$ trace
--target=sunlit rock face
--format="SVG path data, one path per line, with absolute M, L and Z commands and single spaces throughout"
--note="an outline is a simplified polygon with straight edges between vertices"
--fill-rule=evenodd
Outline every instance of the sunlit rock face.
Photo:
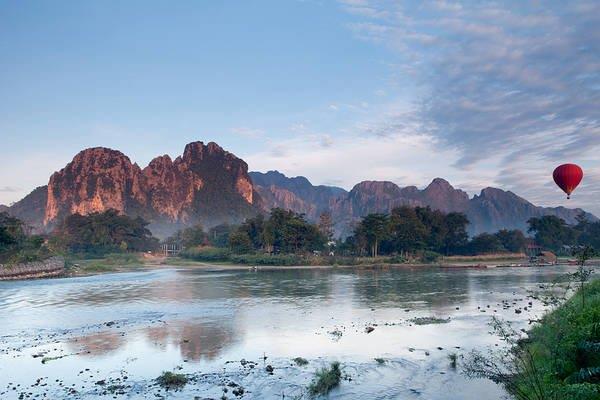
M 67 215 L 78 213 L 83 215 L 113 209 L 126 213 L 135 209 L 142 209 L 148 201 L 140 168 L 136 164 L 132 164 L 128 157 L 118 151 L 99 147 L 84 150 L 77 154 L 74 158 L 66 167 L 52 175 L 48 184 L 46 209 L 43 224 L 48 225 Z
M 43 207 L 43 219 L 40 224 L 49 229 L 65 217 L 73 213 L 86 214 L 113 209 L 131 216 L 140 216 L 148 220 L 157 231 L 170 231 L 182 224 L 202 223 L 208 226 L 224 223 L 238 222 L 258 212 L 259 207 L 254 204 L 256 195 L 245 162 L 214 143 L 193 142 L 187 145 L 182 156 L 173 160 L 167 155 L 155 158 L 142 170 L 121 152 L 102 147 L 83 150 L 64 168 L 52 175 L 46 190 L 45 205 L 29 202 L 31 214 Z M 167 225 L 174 225 L 171 230 Z

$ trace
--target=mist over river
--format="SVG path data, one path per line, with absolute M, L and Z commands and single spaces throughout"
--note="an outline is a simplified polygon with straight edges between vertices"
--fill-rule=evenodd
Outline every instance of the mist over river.
M 280 399 L 307 398 L 306 388 L 317 369 L 339 360 L 344 380 L 328 397 L 334 399 L 499 399 L 506 395 L 500 387 L 487 380 L 469 380 L 460 374 L 461 357 L 473 349 L 494 349 L 502 343 L 490 332 L 488 324 L 493 314 L 516 323 L 514 327 L 528 329 L 530 320 L 538 319 L 546 309 L 539 300 L 530 297 L 574 267 L 559 266 L 532 268 L 455 269 L 425 268 L 333 269 L 294 269 L 246 271 L 208 271 L 174 267 L 134 272 L 49 280 L 0 282 L 0 399 L 37 398 L 203 399 L 208 398 Z M 153 381 L 165 370 L 186 374 L 191 380 L 181 391 L 165 391 Z M 446 323 L 417 325 L 414 318 L 435 317 Z M 458 354 L 458 368 L 452 368 L 448 355 Z M 310 363 L 299 367 L 291 359 L 303 357 Z M 234 388 L 244 387 L 243 395 L 233 395 Z M 266 369 L 267 364 L 274 368 L 271 374 Z

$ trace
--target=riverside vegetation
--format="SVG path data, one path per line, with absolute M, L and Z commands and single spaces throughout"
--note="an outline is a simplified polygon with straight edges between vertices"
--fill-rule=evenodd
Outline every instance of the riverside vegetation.
M 522 252 L 528 240 L 523 232 L 516 230 L 501 230 L 493 234 L 485 233 L 469 238 L 467 232 L 468 219 L 461 213 L 445 213 L 425 207 L 403 207 L 394 208 L 389 214 L 369 214 L 356 224 L 352 234 L 343 240 L 334 238 L 334 224 L 329 214 L 323 213 L 316 224 L 309 222 L 304 215 L 276 208 L 267 215 L 258 214 L 239 225 L 218 225 L 205 231 L 201 224 L 186 228 L 166 239 L 164 243 L 181 245 L 184 249 L 180 257 L 194 261 L 257 265 L 346 265 L 414 263 L 435 263 L 442 255 L 455 257 L 494 254 L 501 258 L 505 255 Z M 80 270 L 93 273 L 113 270 L 121 266 L 142 265 L 137 254 L 157 250 L 160 243 L 147 228 L 148 223 L 141 218 L 132 218 L 111 209 L 104 212 L 85 215 L 74 214 L 65 218 L 51 233 L 43 235 L 30 234 L 30 229 L 22 222 L 4 212 L 0 214 L 0 264 L 11 265 L 26 262 L 43 260 L 53 255 L 63 255 L 67 260 L 67 266 L 76 264 Z M 590 222 L 582 215 L 573 227 L 553 215 L 529 219 L 529 232 L 542 247 L 558 252 L 570 247 L 585 245 L 600 246 L 600 222 Z
M 595 400 L 600 399 L 600 280 L 587 283 L 593 270 L 585 268 L 585 263 L 594 253 L 592 247 L 584 247 L 577 252 L 579 269 L 569 277 L 571 282 L 575 282 L 578 290 L 569 300 L 553 297 L 553 302 L 563 302 L 556 309 L 543 317 L 526 336 L 512 328 L 510 324 L 495 318 L 491 324 L 494 331 L 508 346 L 504 351 L 488 354 L 473 352 L 465 367 L 467 376 L 488 378 L 503 385 L 509 393 L 519 400 Z

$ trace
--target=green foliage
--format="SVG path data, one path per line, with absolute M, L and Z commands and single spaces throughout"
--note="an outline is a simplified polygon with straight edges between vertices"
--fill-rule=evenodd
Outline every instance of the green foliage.
M 168 244 L 175 244 L 184 246 L 185 248 L 189 248 L 208 244 L 208 236 L 204 231 L 202 225 L 196 224 L 197 225 L 180 230 L 173 235 L 163 241 Z
M 261 215 L 248 219 L 236 229 L 230 232 L 228 244 L 232 251 L 239 253 L 248 253 L 256 251 L 263 251 L 269 253 L 276 253 L 297 254 L 308 253 L 323 249 L 326 239 L 317 226 L 306 221 L 304 215 L 281 209 L 275 207 L 271 212 L 267 220 Z
M 293 360 L 297 366 L 304 366 L 308 364 L 309 362 L 305 358 L 299 357 L 297 357 L 293 359 Z
M 503 246 L 501 241 L 496 235 L 487 233 L 483 233 L 472 238 L 472 239 L 467 246 L 466 253 L 469 254 L 484 254 L 504 252 L 507 250 Z
M 126 251 L 146 251 L 155 249 L 158 245 L 158 241 L 147 228 L 147 224 L 142 218 L 133 218 L 120 214 L 115 210 L 108 210 L 101 213 L 94 213 L 84 216 L 77 214 L 69 215 L 54 233 L 51 242 L 53 248 L 66 252 L 102 256 L 106 254 Z
M 525 348 L 531 355 L 529 359 L 523 360 L 529 365 L 533 365 L 537 374 L 536 379 L 543 383 L 546 393 L 555 393 L 555 399 L 600 399 L 600 344 L 598 328 L 600 324 L 600 279 L 588 284 L 585 291 L 586 307 L 581 307 L 582 296 L 585 294 L 580 290 L 570 299 L 553 312 L 545 316 L 540 323 L 530 333 L 530 341 Z M 534 389 L 527 383 L 531 380 L 520 376 L 516 381 L 517 387 L 525 393 L 530 394 Z
M 376 213 L 374 214 L 370 214 L 364 217 L 358 226 L 355 231 L 355 235 L 363 237 L 370 248 L 372 257 L 377 257 L 380 243 L 383 239 L 387 237 L 389 232 L 388 228 L 388 217 L 386 214 Z
M 518 230 L 508 230 L 504 229 L 499 231 L 494 235 L 498 238 L 503 248 L 503 249 L 509 252 L 516 253 L 522 252 L 525 248 L 526 244 L 526 238 L 522 231 Z
M 440 259 L 441 255 L 437 252 L 425 250 L 420 256 L 421 262 L 426 263 L 434 263 L 438 261 Z
M 188 378 L 184 375 L 166 371 L 161 374 L 156 380 L 159 385 L 164 388 L 168 390 L 173 389 L 177 390 L 185 386 L 188 382 Z
M 25 224 L 18 219 L 11 216 L 3 211 L 0 215 L 0 263 L 7 264 L 16 264 L 42 260 L 47 258 L 52 254 L 46 246 L 44 237 L 37 235 L 31 235 L 27 234 Z
M 200 247 L 196 248 L 187 249 L 181 252 L 179 256 L 197 261 L 212 262 L 222 262 L 230 260 L 231 252 L 227 249 L 212 247 Z
M 75 270 L 82 273 L 90 273 L 111 272 L 117 270 L 119 267 L 141 265 L 142 262 L 135 253 L 112 253 L 104 255 L 102 258 L 96 258 L 74 259 L 70 257 L 65 261 L 65 265 L 68 269 Z M 84 256 L 90 256 L 90 254 L 84 254 Z
M 253 250 L 253 244 L 247 232 L 242 230 L 236 230 L 229 235 L 228 241 L 230 249 L 235 253 L 247 253 Z
M 209 241 L 212 246 L 217 247 L 227 247 L 229 242 L 229 237 L 231 233 L 236 227 L 226 224 L 222 224 L 214 227 L 209 230 L 207 236 Z
M 333 362 L 329 368 L 324 368 L 317 371 L 314 378 L 313 382 L 309 385 L 308 390 L 311 396 L 325 395 L 329 393 L 332 389 L 338 386 L 341 380 L 341 371 L 339 362 Z
M 244 254 L 242 255 L 233 255 L 230 257 L 230 261 L 235 264 L 254 265 L 284 266 L 307 265 L 311 265 L 311 259 L 306 257 L 292 254 L 275 254 L 271 255 L 267 254 Z
M 354 234 L 347 239 L 342 249 L 348 248 L 353 249 L 355 253 L 361 255 L 367 248 L 372 256 L 376 256 L 380 253 L 389 255 L 398 254 L 402 255 L 419 252 L 428 251 L 444 254 L 452 254 L 462 250 L 469 240 L 466 231 L 468 221 L 465 215 L 460 213 L 454 213 L 444 214 L 443 212 L 426 207 L 417 207 L 401 206 L 393 209 L 389 216 L 385 214 L 370 214 L 364 217 L 354 230 Z
M 562 250 L 563 246 L 570 246 L 576 244 L 577 232 L 562 219 L 555 216 L 545 216 L 537 218 L 532 218 L 528 220 L 529 227 L 528 232 L 535 234 L 535 242 L 545 248 L 558 252 Z

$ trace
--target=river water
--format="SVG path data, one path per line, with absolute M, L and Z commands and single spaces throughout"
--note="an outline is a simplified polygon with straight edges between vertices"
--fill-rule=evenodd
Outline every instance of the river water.
M 513 322 L 517 329 L 525 328 L 547 308 L 532 295 L 568 272 L 570 267 L 559 267 L 443 270 L 436 268 L 344 269 L 306 269 L 271 271 L 208 271 L 174 268 L 72 278 L 0 283 L 0 399 L 34 398 L 65 399 L 77 398 L 268 399 L 308 399 L 306 389 L 316 370 L 338 360 L 342 365 L 343 381 L 328 397 L 334 399 L 500 399 L 506 394 L 491 381 L 466 379 L 460 372 L 462 358 L 472 350 L 493 349 L 502 342 L 490 333 L 489 320 L 494 315 Z M 180 391 L 164 391 L 153 380 L 165 370 L 185 374 L 192 380 Z M 447 321 L 435 324 L 414 324 L 419 317 L 434 317 Z M 452 368 L 448 355 L 458 354 L 458 368 Z M 291 360 L 297 356 L 309 360 L 307 365 L 299 366 Z

